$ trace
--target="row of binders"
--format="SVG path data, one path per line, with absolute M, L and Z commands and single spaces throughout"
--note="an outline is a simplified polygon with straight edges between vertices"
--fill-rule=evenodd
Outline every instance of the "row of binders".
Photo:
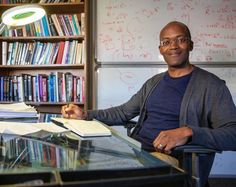
M 84 84 L 85 84 L 84 77 L 72 75 L 71 73 L 53 72 L 49 74 L 51 75 L 41 74 L 33 75 L 27 74 L 8 76 L 0 76 L 0 101 L 29 102 L 78 102 L 82 103 L 85 101 Z
M 25 43 L 26 42 L 12 42 L 2 41 L 2 65 L 36 65 L 59 64 L 84 64 L 85 58 L 85 52 L 84 41 L 80 42 L 76 40 L 70 41 L 62 41 L 53 43 L 51 42 L 43 42 L 37 41 Z
M 38 37 L 57 36 L 74 36 L 83 35 L 85 31 L 84 24 L 84 19 L 85 14 L 81 12 L 81 25 L 80 25 L 76 14 L 56 14 L 46 15 L 41 19 L 40 20 L 35 22 L 16 29 L 10 29 L 6 28 L 3 34 L 3 36 L 10 37 L 27 37 L 34 36 Z

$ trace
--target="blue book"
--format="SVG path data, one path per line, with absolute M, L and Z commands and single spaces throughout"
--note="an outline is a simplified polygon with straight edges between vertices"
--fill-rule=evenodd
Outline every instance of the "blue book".
M 35 77 L 35 101 L 38 102 L 40 101 L 39 96 L 39 75 L 38 73 Z
M 50 36 L 49 23 L 48 25 L 47 17 L 45 16 L 43 16 L 42 21 L 43 28 L 45 36 Z
M 3 79 L 4 81 L 4 76 L 1 76 L 0 79 L 0 101 L 3 101 L 4 89 L 4 83 Z
M 49 102 L 55 102 L 56 101 L 55 98 L 55 74 L 53 73 L 52 72 L 49 76 L 48 83 L 49 87 L 48 91 L 49 89 Z

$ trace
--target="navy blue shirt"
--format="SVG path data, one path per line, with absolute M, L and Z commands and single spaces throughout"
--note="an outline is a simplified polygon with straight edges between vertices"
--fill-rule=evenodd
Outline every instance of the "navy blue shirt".
M 151 94 L 148 99 L 146 104 L 147 116 L 138 135 L 137 134 L 136 139 L 142 143 L 142 148 L 149 151 L 153 151 L 154 149 L 153 144 L 152 144 L 155 139 L 161 131 L 170 129 L 174 129 L 179 127 L 179 116 L 181 103 L 188 83 L 191 77 L 191 73 L 187 75 L 181 77 L 175 78 L 170 77 L 167 71 L 163 78 Z

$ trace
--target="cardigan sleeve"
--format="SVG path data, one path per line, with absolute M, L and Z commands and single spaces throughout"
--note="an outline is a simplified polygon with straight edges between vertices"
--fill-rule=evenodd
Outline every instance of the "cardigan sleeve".
M 105 123 L 108 125 L 123 125 L 127 123 L 130 120 L 139 115 L 141 106 L 142 106 L 143 102 L 143 99 L 144 85 L 142 89 L 141 89 L 135 94 L 130 98 L 130 100 L 123 104 L 115 107 L 107 108 L 109 109 L 97 110 L 93 110 L 87 111 L 87 120 L 96 119 Z
M 203 127 L 195 126 L 191 127 L 193 131 L 192 141 L 191 143 L 197 144 L 222 151 L 231 150 L 236 150 L 236 110 L 235 105 L 232 99 L 232 97 L 226 85 L 222 83 L 222 86 L 218 89 L 213 97 L 214 97 L 207 107 L 210 107 L 204 110 L 209 111 L 207 116 L 208 120 L 208 127 Z

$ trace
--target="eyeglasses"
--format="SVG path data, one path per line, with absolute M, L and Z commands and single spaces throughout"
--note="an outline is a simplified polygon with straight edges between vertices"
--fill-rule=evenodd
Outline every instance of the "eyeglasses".
M 182 37 L 179 37 L 171 39 L 165 39 L 161 41 L 160 42 L 160 46 L 163 47 L 168 47 L 173 43 L 171 42 L 176 42 L 178 45 L 186 43 L 190 41 L 190 38 L 181 36 Z

